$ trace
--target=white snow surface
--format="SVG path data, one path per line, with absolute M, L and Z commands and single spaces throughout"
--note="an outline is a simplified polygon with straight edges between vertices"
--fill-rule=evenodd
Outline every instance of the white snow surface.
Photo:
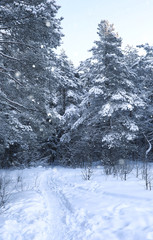
M 103 173 L 102 167 L 95 167 L 93 170 L 93 175 L 90 181 L 82 180 L 82 169 L 70 169 L 58 167 L 48 168 L 39 167 L 35 168 L 20 170 L 9 170 L 5 171 L 7 176 L 12 180 L 9 186 L 10 196 L 5 208 L 5 211 L 1 211 L 0 218 L 0 240 L 107 240 L 153 240 L 153 191 L 146 191 L 144 185 L 144 181 L 136 178 L 134 171 L 129 175 L 127 181 L 121 181 L 120 177 L 118 179 L 111 176 L 106 177 Z

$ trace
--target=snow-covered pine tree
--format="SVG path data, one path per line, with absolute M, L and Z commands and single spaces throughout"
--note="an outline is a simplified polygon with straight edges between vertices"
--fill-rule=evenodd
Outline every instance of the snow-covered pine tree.
M 80 76 L 81 83 L 82 87 L 82 93 L 85 94 L 93 85 L 94 73 L 94 69 L 95 63 L 93 59 L 91 58 L 90 58 L 86 59 L 87 60 L 81 62 L 77 70 Z
M 124 60 L 128 67 L 129 67 L 133 69 L 134 69 L 134 65 L 135 67 L 138 63 L 140 59 L 140 54 L 139 56 L 138 48 L 134 48 L 133 46 L 127 45 L 124 49 L 123 51 L 124 55 Z
M 153 126 L 153 85 L 152 81 L 153 77 L 153 46 L 148 45 L 150 44 L 147 44 L 138 46 L 141 50 L 142 48 L 144 53 L 141 57 L 136 65 L 134 65 L 134 69 L 137 74 L 137 79 L 138 84 L 137 84 L 139 92 L 139 93 L 144 100 L 146 104 L 145 105 L 145 109 L 141 109 L 139 110 L 139 114 L 141 117 L 139 122 L 140 134 L 138 144 L 140 156 L 143 161 L 145 157 L 146 148 L 147 149 L 148 148 L 148 144 L 146 140 L 146 138 L 153 143 L 153 130 L 152 132 Z M 153 153 L 152 149 L 149 153 L 149 158 L 151 161 Z
M 58 76 L 57 79 L 57 85 L 55 97 L 56 101 L 56 104 L 54 110 L 59 117 L 59 122 L 58 135 L 60 140 L 59 142 L 58 159 L 61 163 L 65 162 L 65 158 L 67 153 L 67 147 L 64 141 L 62 140 L 64 135 L 68 133 L 72 125 L 76 120 L 78 117 L 79 112 L 78 111 L 78 104 L 80 103 L 81 93 L 80 94 L 81 90 L 80 80 L 75 68 L 74 67 L 71 61 L 69 60 L 64 51 L 61 51 L 61 52 L 58 57 L 57 65 L 54 69 L 54 73 Z
M 0 29 L 1 37 L 0 44 L 1 48 L 0 50 L 1 60 L 0 64 L 1 90 L 0 94 L 1 102 L 1 107 L 3 115 L 2 119 L 5 124 L 1 124 L 1 133 L 2 135 L 5 128 L 5 141 L 6 145 L 1 148 L 4 148 L 17 142 L 23 147 L 30 148 L 29 152 L 33 151 L 39 143 L 38 140 L 43 139 L 43 140 L 54 131 L 54 127 L 52 126 L 46 121 L 48 112 L 48 108 L 46 107 L 51 97 L 49 86 L 53 85 L 55 81 L 54 77 L 52 77 L 51 62 L 55 62 L 55 57 L 53 53 L 53 49 L 60 45 L 60 41 L 62 36 L 60 29 L 60 23 L 61 19 L 56 19 L 56 14 L 59 8 L 56 4 L 54 0 L 48 1 L 40 1 L 36 0 L 30 1 L 17 1 L 8 0 L 6 1 L 1 1 L 0 12 Z
M 71 129 L 71 137 L 69 137 L 69 144 L 72 144 L 72 157 L 76 162 L 79 155 L 84 161 L 91 161 L 101 159 L 104 161 L 107 159 L 114 163 L 116 161 L 121 157 L 125 157 L 125 153 L 129 146 L 129 142 L 132 142 L 136 137 L 139 130 L 137 123 L 136 109 L 143 106 L 144 104 L 140 97 L 135 92 L 135 88 L 134 81 L 135 75 L 131 68 L 128 67 L 124 62 L 124 57 L 121 48 L 121 39 L 115 31 L 113 26 L 107 21 L 101 21 L 98 28 L 99 41 L 95 41 L 95 45 L 92 49 L 94 68 L 94 77 L 92 87 L 91 87 L 80 105 L 80 117 L 74 124 Z M 77 151 L 83 147 L 82 152 Z
M 62 50 L 58 57 L 57 65 L 57 69 L 54 70 L 56 70 L 58 74 L 57 91 L 58 110 L 59 114 L 63 116 L 69 108 L 77 104 L 79 96 L 77 95 L 79 94 L 78 91 L 77 91 L 79 87 L 78 83 L 79 83 L 75 73 L 76 72 L 72 62 L 70 61 L 64 51 L 65 50 Z

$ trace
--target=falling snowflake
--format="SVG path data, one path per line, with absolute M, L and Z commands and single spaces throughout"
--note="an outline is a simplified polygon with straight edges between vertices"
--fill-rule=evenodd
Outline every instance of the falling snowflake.
M 32 102 L 36 102 L 34 98 L 34 96 L 30 95 L 29 94 L 28 99 L 32 101 Z
M 46 26 L 49 27 L 51 26 L 51 24 L 49 20 L 46 21 Z
M 28 99 L 32 100 L 34 98 L 33 95 L 29 95 L 28 98 Z
M 125 160 L 123 159 L 119 159 L 119 163 L 120 165 L 124 165 L 125 164 Z
M 18 78 L 21 76 L 21 72 L 17 71 L 15 74 L 15 77 Z

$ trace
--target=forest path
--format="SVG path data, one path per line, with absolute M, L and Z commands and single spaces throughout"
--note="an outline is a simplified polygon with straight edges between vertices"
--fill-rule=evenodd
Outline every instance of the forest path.
M 94 170 L 94 175 L 90 181 L 83 181 L 81 173 L 82 169 L 72 169 L 56 167 L 50 168 L 37 167 L 30 169 L 8 171 L 11 182 L 9 186 L 11 193 L 6 211 L 0 214 L 0 240 L 90 240 L 104 240 L 108 239 L 117 240 L 153 240 L 153 191 L 145 191 L 144 186 L 131 175 L 131 179 L 126 182 L 112 177 L 107 178 L 102 176 L 101 169 Z
M 11 186 L 10 188 L 14 190 L 10 195 L 10 199 L 7 205 L 7 209 L 0 216 L 0 240 L 67 240 L 79 240 L 78 235 L 80 235 L 79 230 L 80 232 L 79 222 L 75 221 L 74 211 L 71 205 L 67 199 L 62 191 L 62 187 L 56 183 L 57 177 L 52 168 L 47 169 L 39 168 L 34 169 L 27 169 L 19 171 L 14 171 L 14 173 L 9 174 L 11 177 Z

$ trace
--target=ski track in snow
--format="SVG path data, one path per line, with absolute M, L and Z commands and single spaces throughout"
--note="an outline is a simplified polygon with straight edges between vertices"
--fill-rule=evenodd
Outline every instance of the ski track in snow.
M 118 182 L 112 179 L 101 182 L 102 177 L 100 173 L 91 181 L 85 181 L 81 179 L 81 169 L 63 169 L 65 168 L 41 169 L 37 168 L 35 169 L 27 169 L 23 170 L 24 176 L 28 182 L 28 188 L 22 188 L 12 194 L 7 210 L 0 215 L 0 240 L 107 240 L 153 240 L 153 192 L 145 191 L 144 188 L 136 183 Z

